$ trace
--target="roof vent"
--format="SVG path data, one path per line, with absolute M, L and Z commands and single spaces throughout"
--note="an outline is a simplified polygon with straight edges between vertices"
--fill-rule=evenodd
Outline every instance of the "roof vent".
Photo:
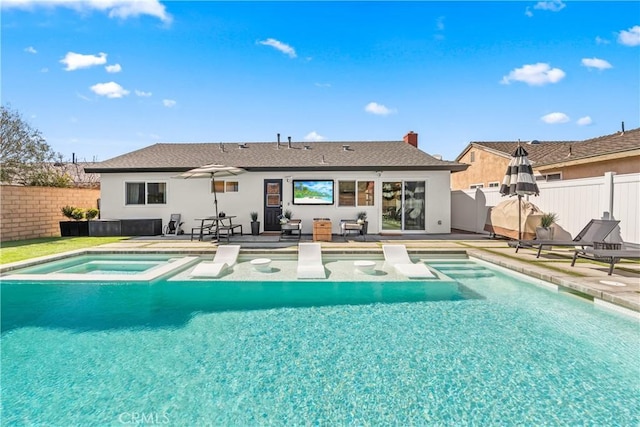
M 535 144 L 537 144 L 541 143 L 537 140 L 532 140 L 526 143 L 531 145 Z
M 291 143 L 291 136 L 288 136 L 288 149 L 291 149 L 292 148 Z
M 431 156 L 438 160 L 442 160 L 443 159 L 442 155 L 438 154 L 434 154 Z
M 277 149 L 279 149 L 280 145 L 280 133 L 277 133 Z
M 322 155 L 320 164 L 326 164 L 325 158 L 324 155 Z
M 304 150 L 309 150 L 312 148 L 308 145 L 304 145 Z
M 342 145 L 343 151 L 350 151 L 350 146 L 348 145 Z
M 247 148 L 247 147 L 246 143 L 240 143 L 239 145 L 238 143 L 238 147 L 239 149 L 243 149 Z
M 219 145 L 220 151 L 223 152 L 224 152 L 224 144 L 221 142 Z

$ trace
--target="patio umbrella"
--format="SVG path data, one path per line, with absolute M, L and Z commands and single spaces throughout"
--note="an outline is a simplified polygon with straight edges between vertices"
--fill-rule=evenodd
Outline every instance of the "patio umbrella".
M 176 178 L 190 179 L 195 178 L 210 178 L 212 182 L 214 197 L 215 212 L 216 218 L 219 214 L 218 209 L 217 193 L 216 191 L 215 180 L 216 177 L 237 175 L 246 171 L 245 170 L 237 167 L 227 166 L 216 164 L 211 164 L 192 169 L 177 176 Z
M 517 195 L 519 208 L 518 217 L 518 238 L 520 241 L 522 237 L 521 208 L 521 199 L 523 195 L 539 195 L 539 190 L 533 172 L 531 165 L 528 159 L 528 153 L 524 148 L 519 145 L 514 153 L 508 167 L 500 189 L 500 194 L 510 196 Z

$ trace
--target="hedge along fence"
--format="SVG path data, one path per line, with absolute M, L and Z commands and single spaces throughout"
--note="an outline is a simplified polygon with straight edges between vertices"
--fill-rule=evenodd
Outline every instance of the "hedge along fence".
M 68 205 L 85 209 L 92 208 L 98 208 L 98 200 L 100 196 L 100 189 L 39 187 L 4 185 L 0 185 L 0 241 L 9 241 L 47 237 L 60 237 L 60 231 L 59 222 L 69 220 L 61 214 L 61 207 Z

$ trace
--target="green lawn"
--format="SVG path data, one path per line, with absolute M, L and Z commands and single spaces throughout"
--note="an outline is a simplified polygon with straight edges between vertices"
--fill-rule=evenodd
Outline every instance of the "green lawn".
M 37 257 L 65 252 L 78 249 L 88 248 L 108 243 L 116 242 L 127 239 L 129 237 L 51 237 L 49 238 L 43 238 L 9 242 L 2 242 L 0 245 L 0 265 L 24 260 Z

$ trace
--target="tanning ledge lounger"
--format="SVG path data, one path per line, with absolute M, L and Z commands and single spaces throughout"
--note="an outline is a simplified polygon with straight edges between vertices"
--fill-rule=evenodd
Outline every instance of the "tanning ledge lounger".
M 404 245 L 393 244 L 382 245 L 386 263 L 394 267 L 397 272 L 409 278 L 435 278 L 435 276 L 425 264 L 412 262 Z
M 226 245 L 218 247 L 212 262 L 201 262 L 191 271 L 190 276 L 195 277 L 217 277 L 237 263 L 238 254 L 239 256 L 240 245 Z
M 324 266 L 322 262 L 322 258 L 321 243 L 299 243 L 298 248 L 297 278 L 302 279 L 326 279 L 326 274 Z

